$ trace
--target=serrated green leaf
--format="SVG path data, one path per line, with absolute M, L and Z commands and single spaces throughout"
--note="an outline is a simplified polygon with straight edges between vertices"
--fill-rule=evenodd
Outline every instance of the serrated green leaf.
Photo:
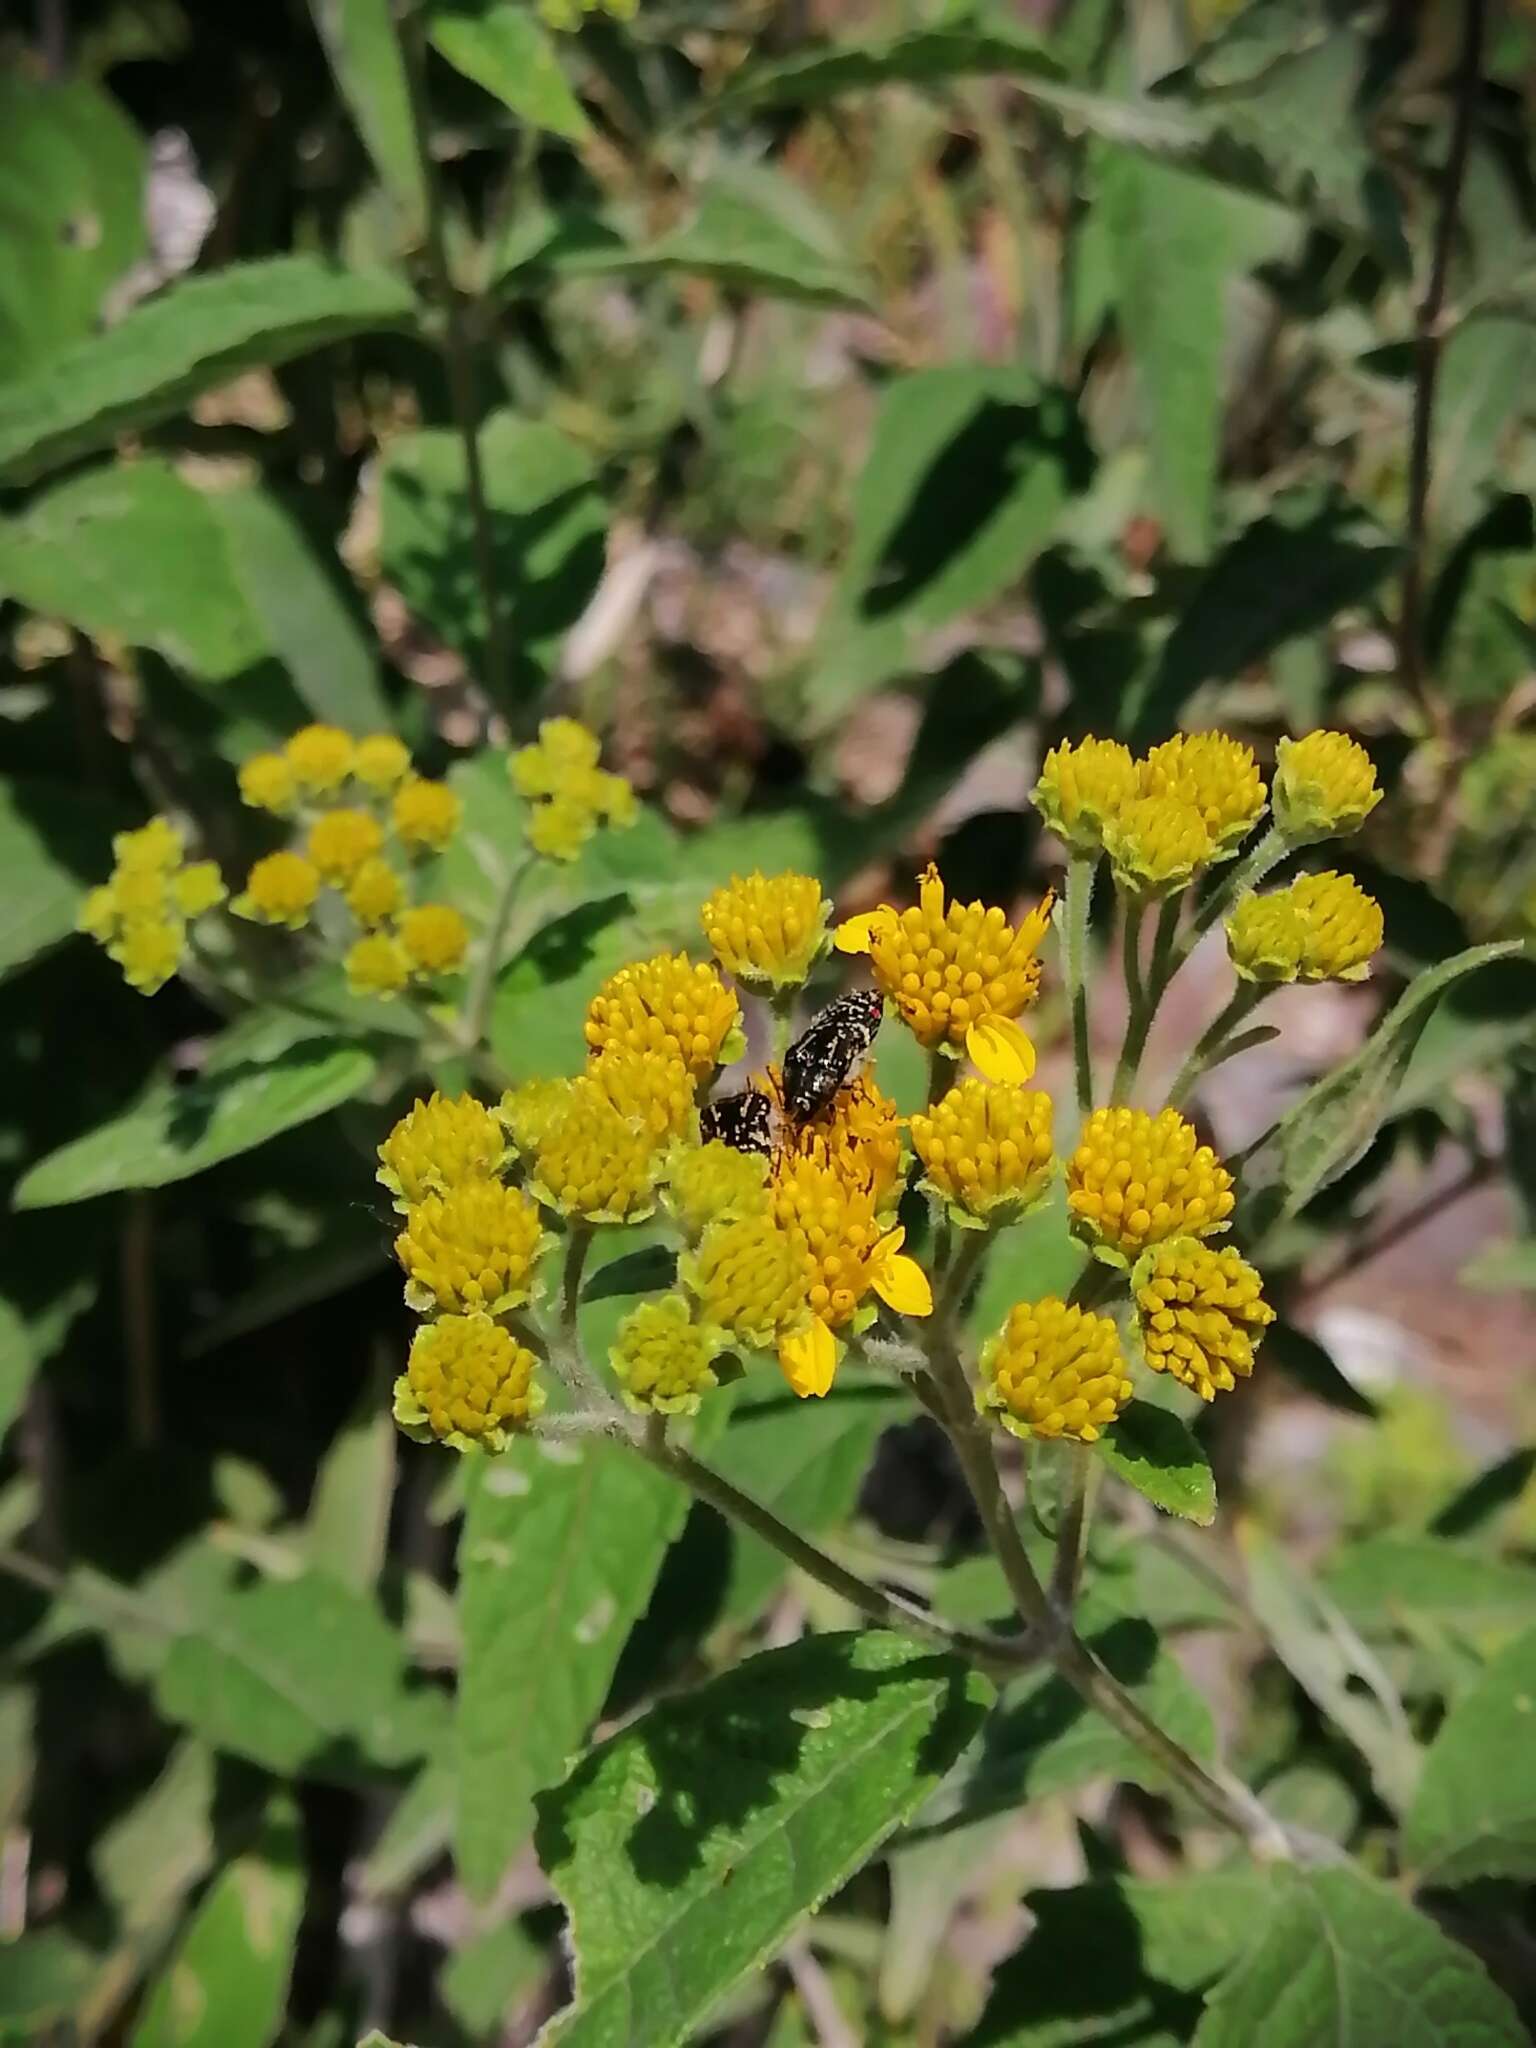
M 460 1603 L 464 1637 L 455 1725 L 459 1768 L 457 1859 L 463 1880 L 478 1897 L 489 1897 L 532 1828 L 534 1795 L 557 1781 L 600 1710 L 629 1630 L 643 1611 L 669 1544 L 680 1531 L 689 1503 L 684 1489 L 618 1446 L 520 1442 L 472 1471 L 460 1550 Z
M 0 903 L 0 975 L 11 972 L 71 934 L 85 889 L 110 871 L 112 830 L 124 822 L 116 811 L 89 794 L 49 780 L 0 780 L 0 872 L 7 882 Z
M 726 289 L 815 305 L 868 309 L 871 285 L 850 260 L 817 246 L 747 195 L 706 185 L 695 218 L 647 245 L 606 249 L 597 246 L 564 267 L 580 275 L 619 274 L 636 277 L 674 273 L 708 277 Z
M 381 178 L 413 226 L 425 220 L 427 203 L 422 158 L 416 137 L 410 90 L 399 41 L 393 0 L 310 0 L 310 9 L 338 86 Z
M 1198 2048 L 1347 2048 L 1518 2048 L 1527 2036 L 1514 2010 L 1474 1956 L 1387 1888 L 1354 1869 L 1275 1872 L 1274 1896 L 1257 1945 L 1213 1993 L 1193 2043 Z
M 161 1186 L 188 1177 L 257 1146 L 281 1132 L 312 1119 L 363 1092 L 374 1076 L 376 1061 L 363 1048 L 312 1039 L 292 1045 L 269 1060 L 237 1064 L 209 1072 L 184 1085 L 156 1078 L 134 1105 L 117 1118 L 68 1143 L 31 1167 L 12 1197 L 17 1208 L 43 1208 L 83 1201 L 107 1192 Z
M 929 1792 L 977 1729 L 989 1688 L 955 1659 L 930 1654 L 893 1635 L 872 1633 L 820 1636 L 752 1658 L 733 1672 L 661 1705 L 583 1759 L 563 1786 L 541 1798 L 537 1840 L 541 1862 L 569 1910 L 576 1961 L 575 2003 L 548 2031 L 565 2048 L 624 2048 L 642 2037 L 650 2048 L 679 2048 L 733 1983 L 767 1960 L 796 1923 L 842 1884 Z
M 357 1758 L 386 1769 L 409 1761 L 442 1732 L 443 1698 L 429 1689 L 411 1690 L 406 1685 L 404 1648 L 375 1605 L 327 1575 L 311 1571 L 295 1578 L 226 1589 L 172 1646 L 154 1681 L 157 1704 L 166 1718 L 187 1725 L 208 1741 L 280 1774 L 355 1765 Z
M 1454 1702 L 1426 1755 L 1422 1776 L 1405 1824 L 1404 1854 L 1422 1884 L 1454 1886 L 1485 1877 L 1536 1880 L 1536 1787 L 1530 1766 L 1536 1719 L 1536 1628 L 1511 1642 L 1488 1666 L 1479 1684 Z
M 849 91 L 866 90 L 890 83 L 938 84 L 968 76 L 998 76 L 1060 80 L 1061 65 L 1037 42 L 1020 35 L 963 25 L 923 28 L 884 39 L 823 45 L 783 60 L 761 60 L 737 70 L 710 112 L 717 114 L 747 106 L 816 106 Z
M 274 366 L 319 346 L 365 332 L 409 326 L 415 316 L 414 300 L 405 285 L 385 272 L 350 271 L 298 254 L 232 266 L 180 282 L 128 314 L 117 326 L 53 357 L 45 368 L 0 390 L 0 474 L 23 483 L 95 449 L 109 446 L 118 434 L 148 427 L 184 409 L 198 394 L 255 365 Z
M 457 70 L 503 102 L 520 121 L 578 142 L 589 133 L 589 124 L 561 66 L 557 44 L 530 9 L 514 0 L 437 0 L 430 12 L 429 38 L 441 56 Z
M 1145 1400 L 1132 1400 L 1102 1436 L 1097 1453 L 1116 1475 L 1163 1511 L 1207 1527 L 1216 1517 L 1216 1490 L 1208 1458 L 1188 1428 L 1176 1415 Z

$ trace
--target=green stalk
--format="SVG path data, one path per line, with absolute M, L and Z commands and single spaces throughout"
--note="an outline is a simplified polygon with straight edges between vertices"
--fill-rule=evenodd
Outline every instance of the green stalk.
M 1092 1070 L 1086 983 L 1087 944 L 1097 857 L 1073 851 L 1068 862 L 1064 909 L 1064 971 L 1071 1016 L 1076 1094 L 1080 1115 L 1086 1117 L 1092 1106 Z
M 1237 1048 L 1229 1042 L 1238 1037 L 1240 1026 L 1270 991 L 1264 985 L 1240 980 L 1233 996 L 1195 1044 L 1179 1071 L 1168 1093 L 1168 1107 L 1181 1108 L 1200 1076 Z
M 1225 881 L 1209 894 L 1192 921 L 1175 965 L 1187 958 L 1201 938 L 1220 919 L 1224 918 L 1240 897 L 1254 888 L 1290 852 L 1290 845 L 1277 826 L 1272 825 L 1248 854 L 1229 867 Z
M 464 1035 L 469 1047 L 477 1048 L 484 1044 L 490 1008 L 509 924 L 521 884 L 533 865 L 532 856 L 526 856 L 511 867 L 495 905 L 490 923 L 485 932 L 484 948 L 464 1010 Z

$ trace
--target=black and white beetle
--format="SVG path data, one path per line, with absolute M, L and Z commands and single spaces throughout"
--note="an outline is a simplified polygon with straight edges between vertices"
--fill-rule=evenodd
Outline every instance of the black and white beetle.
M 740 1152 L 770 1156 L 773 1149 L 774 1108 L 770 1096 L 755 1088 L 749 1087 L 703 1106 L 700 1115 L 701 1137 L 704 1142 L 721 1142 Z
M 837 998 L 817 1015 L 785 1052 L 782 1069 L 782 1096 L 786 1113 L 797 1122 L 807 1122 L 830 1102 L 858 1062 L 871 1048 L 883 1018 L 884 1000 L 878 990 L 864 989 Z

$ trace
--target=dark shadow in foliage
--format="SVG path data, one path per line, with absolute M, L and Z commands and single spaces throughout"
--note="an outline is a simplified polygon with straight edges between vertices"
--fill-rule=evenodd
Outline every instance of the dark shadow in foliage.
M 1021 814 L 1018 810 L 993 810 L 974 813 L 945 838 L 936 861 L 950 896 L 963 902 L 976 900 L 1009 908 L 1026 892 L 1027 878 L 1033 870 L 1042 829 L 1038 815 L 1032 808 Z
M 1171 1986 L 1149 1975 L 1144 1961 L 1142 1931 L 1122 1892 L 1110 1882 L 1067 1889 L 1032 1892 L 1025 1901 L 1036 1922 L 1026 1942 L 998 1969 L 986 2007 L 966 2048 L 998 2048 L 1048 2024 L 1052 2042 L 1094 2044 L 1094 2048 L 1134 2048 L 1134 2044 L 1189 2039 L 1205 2005 L 1200 1993 Z
M 1511 1505 L 1522 1496 L 1536 1468 L 1536 1446 L 1527 1446 L 1513 1452 L 1486 1469 L 1451 1499 L 1430 1524 L 1435 1536 L 1454 1538 L 1472 1534 L 1501 1510 Z
M 696 1661 L 698 1648 L 721 1617 L 729 1585 L 736 1538 L 732 1525 L 706 1504 L 694 1503 L 679 1537 L 670 1547 L 645 1612 L 626 1640 L 604 1709 L 605 1720 L 629 1713 L 641 1700 L 677 1683 L 681 1674 Z
M 903 840 L 926 819 L 978 753 L 1019 722 L 1037 714 L 1041 692 L 1040 662 L 1007 651 L 970 649 L 948 662 L 927 684 L 923 718 L 898 790 L 872 814 L 870 822 L 877 825 L 884 845 Z
M 595 955 L 600 934 L 629 911 L 629 898 L 623 894 L 615 894 L 583 905 L 541 928 L 519 957 L 519 982 L 526 980 L 530 986 L 564 981 L 580 973 Z
M 970 417 L 914 484 L 908 507 L 888 537 L 860 605 L 866 619 L 878 619 L 905 608 L 965 553 L 1017 492 L 1028 470 L 1043 463 L 1061 468 L 1069 495 L 1085 489 L 1093 471 L 1092 456 L 1071 406 L 1060 394 L 1048 393 L 1032 404 L 1009 403 L 994 397 L 981 397 Z
M 889 1684 L 909 1685 L 932 1675 L 945 1684 L 917 1753 L 917 1770 L 937 1772 L 957 1754 L 981 1718 L 982 1709 L 966 1692 L 966 1670 L 954 1658 L 917 1658 L 892 1672 L 858 1670 L 852 1660 L 857 1635 L 814 1637 L 793 1650 L 754 1657 L 725 1677 L 657 1706 L 616 1740 L 644 1745 L 658 1788 L 654 1805 L 637 1820 L 624 1846 L 636 1881 L 665 1891 L 678 1887 L 702 1864 L 704 1840 L 720 1831 L 733 1836 L 746 1828 L 755 1813 L 777 1802 L 779 1781 L 796 1769 L 813 1717 L 850 1701 L 875 1701 Z M 561 1788 L 538 1799 L 537 1849 L 542 1867 L 555 1870 L 574 1854 L 565 1816 L 600 1770 L 610 1744 L 587 1753 Z
M 1463 603 L 1472 592 L 1479 559 L 1488 555 L 1528 556 L 1536 544 L 1536 510 L 1528 496 L 1509 494 L 1499 497 L 1459 540 L 1433 589 L 1424 622 L 1425 654 L 1432 673 L 1438 671 L 1445 661 L 1451 636 Z

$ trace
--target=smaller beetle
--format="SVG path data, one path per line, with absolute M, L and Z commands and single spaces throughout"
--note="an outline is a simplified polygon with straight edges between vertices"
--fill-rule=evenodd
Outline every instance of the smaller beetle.
M 770 1156 L 773 1149 L 774 1108 L 770 1097 L 759 1089 L 749 1087 L 741 1091 L 722 1097 L 704 1106 L 700 1113 L 701 1138 L 705 1142 L 720 1142 L 739 1152 Z

